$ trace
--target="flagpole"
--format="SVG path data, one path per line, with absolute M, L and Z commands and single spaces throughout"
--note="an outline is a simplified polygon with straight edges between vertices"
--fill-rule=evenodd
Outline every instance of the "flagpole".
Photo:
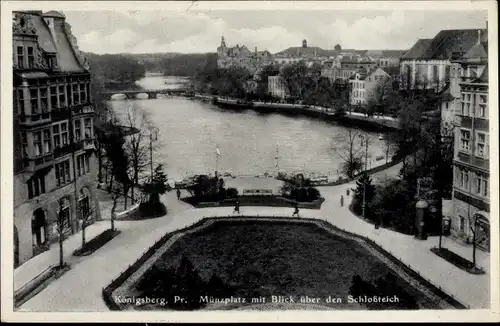
M 279 158 L 278 145 L 276 148 L 276 164 L 277 172 L 277 176 L 279 176 Z

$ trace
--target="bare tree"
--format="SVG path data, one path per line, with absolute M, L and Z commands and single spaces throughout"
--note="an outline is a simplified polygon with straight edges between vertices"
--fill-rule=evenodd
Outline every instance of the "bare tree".
M 86 242 L 86 232 L 85 234 L 86 228 L 91 224 L 89 223 L 95 211 L 95 209 L 92 205 L 91 207 L 89 202 L 81 201 L 79 201 L 77 205 L 77 211 L 78 217 L 81 222 L 82 226 L 82 248 L 85 246 Z
M 125 148 L 130 158 L 130 165 L 129 169 L 131 174 L 130 178 L 131 180 L 131 197 L 133 204 L 135 201 L 135 193 L 134 189 L 139 183 L 140 174 L 145 171 L 146 167 L 150 164 L 149 145 L 149 135 L 152 124 L 149 114 L 138 106 L 133 105 L 127 108 L 126 117 L 126 121 L 127 127 L 134 128 L 138 130 L 137 132 L 133 133 L 126 138 L 126 143 Z M 128 200 L 125 197 L 125 202 Z
M 56 218 L 56 231 L 58 235 L 59 253 L 59 268 L 63 268 L 65 264 L 64 259 L 64 250 L 63 245 L 65 237 L 65 233 L 69 227 L 68 222 L 69 224 L 69 215 L 68 217 L 69 212 L 67 212 L 63 211 L 62 203 L 60 203 L 60 207 Z
M 353 178 L 356 172 L 362 169 L 363 150 L 363 146 L 361 146 L 361 138 L 362 134 L 360 131 L 353 129 L 346 129 L 346 130 L 335 135 L 333 140 L 334 142 L 333 150 L 339 158 L 343 161 L 342 166 L 342 170 L 349 178 Z
M 111 210 L 111 231 L 115 231 L 115 227 L 114 223 L 116 218 L 116 210 L 118 199 L 122 194 L 122 192 L 120 189 L 116 189 L 118 190 L 112 192 L 112 200 L 113 204 Z

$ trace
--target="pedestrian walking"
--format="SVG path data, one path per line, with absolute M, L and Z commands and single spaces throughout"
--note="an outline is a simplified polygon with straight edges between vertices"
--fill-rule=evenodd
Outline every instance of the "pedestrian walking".
M 340 200 L 341 207 L 345 206 L 344 205 L 344 199 L 343 195 L 341 195 Z
M 347 189 L 346 191 L 346 195 L 349 196 L 350 194 L 350 189 Z
M 177 188 L 177 199 L 180 200 L 181 194 L 181 192 L 179 188 Z
M 294 207 L 295 209 L 292 215 L 292 217 L 296 215 L 297 217 L 301 217 L 299 215 L 299 210 L 298 205 L 296 202 Z
M 238 213 L 239 215 L 240 211 L 240 205 L 239 201 L 236 201 L 233 213 Z

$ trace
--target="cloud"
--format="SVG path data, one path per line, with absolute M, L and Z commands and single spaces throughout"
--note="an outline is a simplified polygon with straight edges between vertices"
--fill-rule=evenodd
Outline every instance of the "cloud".
M 173 10 L 169 11 L 117 11 L 96 12 L 71 12 L 67 16 L 82 50 L 97 53 L 114 53 L 127 52 L 134 53 L 157 52 L 215 52 L 220 43 L 220 38 L 224 34 L 228 46 L 245 45 L 252 51 L 255 46 L 260 50 L 267 49 L 273 53 L 281 51 L 292 46 L 300 46 L 303 39 L 307 39 L 309 46 L 317 46 L 327 49 L 339 44 L 344 48 L 369 49 L 406 49 L 411 47 L 418 38 L 432 38 L 442 29 L 483 27 L 486 16 L 486 12 L 442 11 L 354 11 L 330 12 L 306 11 L 298 12 L 276 11 L 269 12 L 249 11 L 232 12 L 218 11 Z

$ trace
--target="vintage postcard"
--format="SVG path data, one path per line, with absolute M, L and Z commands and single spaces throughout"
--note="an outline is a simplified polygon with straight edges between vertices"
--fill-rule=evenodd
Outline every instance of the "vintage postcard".
M 497 4 L 493 1 L 347 1 L 226 1 L 156 1 L 46 2 L 10 1 L 1 3 L 2 97 L 1 122 L 2 321 L 331 321 L 499 321 L 498 122 L 498 33 Z

